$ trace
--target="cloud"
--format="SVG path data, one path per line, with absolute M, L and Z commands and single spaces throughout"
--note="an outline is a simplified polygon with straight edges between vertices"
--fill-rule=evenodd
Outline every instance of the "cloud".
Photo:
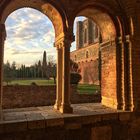
M 44 50 L 46 50 L 48 54 L 51 54 L 56 55 L 56 50 L 53 46 L 55 36 L 54 29 L 54 28 L 51 22 L 45 15 L 38 11 L 30 8 L 23 8 L 14 12 L 7 18 L 6 23 L 7 38 L 5 44 L 5 57 L 4 59 L 5 63 L 8 59 L 11 63 L 13 61 L 17 61 L 17 63 L 21 64 L 21 63 L 29 65 L 33 64 L 33 63 L 41 58 Z
M 55 59 L 56 57 L 56 48 L 52 47 L 55 39 L 55 34 L 53 25 L 46 15 L 45 15 L 38 11 L 30 8 L 23 8 L 18 10 L 17 10 L 11 14 L 9 16 L 6 21 L 6 25 L 7 37 L 5 44 L 5 55 L 4 59 L 5 63 L 8 59 L 10 62 L 15 61 L 19 64 L 23 64 L 30 65 L 34 64 L 34 62 L 40 60 L 38 59 L 42 59 L 42 56 L 45 49 L 47 53 L 47 55 L 53 55 Z M 76 33 L 76 21 L 80 21 L 85 19 L 85 17 L 75 18 L 74 29 L 74 33 Z M 74 43 L 73 42 L 71 49 L 72 50 L 76 49 L 76 44 Z

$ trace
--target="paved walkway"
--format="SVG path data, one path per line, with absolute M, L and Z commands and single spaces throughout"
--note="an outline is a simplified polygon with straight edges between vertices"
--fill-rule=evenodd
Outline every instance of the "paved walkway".
M 72 106 L 74 110 L 73 114 L 62 114 L 57 111 L 53 109 L 53 106 L 33 107 L 26 108 L 10 109 L 6 109 L 1 112 L 3 112 L 2 115 L 1 123 L 4 122 L 10 122 L 27 121 L 36 120 L 51 119 L 60 118 L 71 117 L 75 117 L 88 116 L 95 115 L 110 114 L 117 113 L 118 111 L 114 109 L 109 108 L 104 106 L 99 103 L 86 103 L 84 104 L 76 104 L 72 105 Z
M 119 111 L 104 106 L 99 103 L 87 103 L 85 104 L 76 104 L 72 105 L 72 106 L 74 110 L 73 114 L 62 114 L 57 111 L 53 109 L 53 106 L 33 107 L 26 108 L 10 109 L 6 109 L 2 111 L 2 113 L 0 123 L 0 134 L 5 133 L 14 133 L 38 129 L 38 130 L 42 129 L 46 130 L 50 130 L 50 126 L 53 129 L 57 128 L 70 129 L 79 129 L 83 127 L 81 126 L 88 125 L 97 124 L 105 122 L 116 121 L 114 122 L 127 121 L 131 119 L 132 112 L 120 111 Z

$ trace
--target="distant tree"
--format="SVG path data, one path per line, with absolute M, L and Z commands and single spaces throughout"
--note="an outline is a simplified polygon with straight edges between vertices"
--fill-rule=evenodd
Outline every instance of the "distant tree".
M 6 81 L 7 85 L 12 81 L 12 75 L 13 77 L 12 72 L 9 61 L 7 61 L 6 65 L 5 63 L 3 68 L 4 72 L 4 76 L 3 79 L 5 83 Z
M 56 84 L 56 65 L 55 63 L 52 67 L 52 71 L 51 69 L 52 76 L 54 80 L 54 84 Z
M 50 63 L 52 65 L 56 64 L 54 57 L 55 56 L 49 55 L 48 58 L 48 63 Z
M 12 79 L 12 80 L 16 78 L 17 76 L 16 66 L 16 62 L 14 60 L 11 66 Z
M 54 79 L 54 84 L 56 84 L 56 63 L 54 57 L 51 55 L 49 55 L 48 58 L 48 63 L 47 72 L 50 76 L 51 77 Z

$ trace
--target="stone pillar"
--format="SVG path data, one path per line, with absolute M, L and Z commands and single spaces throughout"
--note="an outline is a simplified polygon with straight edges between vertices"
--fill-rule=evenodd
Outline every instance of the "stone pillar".
M 56 45 L 57 49 L 57 82 L 56 97 L 56 101 L 54 107 L 56 110 L 59 110 L 61 104 L 62 98 L 62 49 L 60 45 Z
M 6 38 L 6 34 L 5 25 L 4 24 L 0 24 L 0 111 L 2 111 L 2 104 L 3 90 L 3 64 L 4 50 L 4 42 Z
M 122 38 L 123 37 L 120 37 L 116 38 L 116 50 L 117 58 L 116 56 L 117 62 L 116 66 L 117 64 L 117 109 L 121 109 L 121 111 L 124 107 L 124 44 Z
M 63 65 L 62 70 L 62 100 L 60 110 L 61 113 L 72 113 L 73 111 L 72 107 L 70 105 L 70 51 L 71 41 L 67 40 L 64 36 L 64 38 L 62 42 L 62 57 L 63 55 L 62 60 L 63 64 L 62 67 Z
M 125 98 L 124 96 L 125 100 L 125 110 L 132 110 L 133 108 L 133 97 L 132 93 L 133 95 L 132 90 L 132 57 L 131 53 L 132 51 L 132 47 L 130 37 L 129 35 L 127 36 L 126 37 L 124 45 L 124 55 L 125 53 L 124 60 L 125 64 L 124 67 L 124 76 L 125 80 L 124 78 L 125 90 L 125 96 L 124 94 Z

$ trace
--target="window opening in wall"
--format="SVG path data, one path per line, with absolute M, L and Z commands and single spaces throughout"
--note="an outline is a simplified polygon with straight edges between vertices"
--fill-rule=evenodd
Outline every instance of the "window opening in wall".
M 95 40 L 95 26 L 98 26 L 90 18 L 84 17 L 76 17 L 74 24 L 74 34 L 76 38 L 76 41 L 72 44 L 71 55 L 71 60 L 76 60 L 72 62 L 72 67 L 74 67 L 75 68 L 71 69 L 71 73 L 75 73 L 75 77 L 73 76 L 78 82 L 77 85 L 77 93 L 79 96 L 80 101 L 82 97 L 83 95 L 84 99 L 84 100 L 80 102 L 99 102 L 101 101 L 100 96 L 100 91 L 99 72 L 99 59 L 97 59 L 99 54 L 99 45 L 98 40 L 96 43 Z M 95 101 L 95 96 L 97 97 Z M 72 59 L 76 57 L 76 59 Z M 90 95 L 90 99 L 89 97 Z
M 4 50 L 4 75 L 3 79 L 4 91 L 4 96 L 8 101 L 8 105 L 4 103 L 7 107 L 21 107 L 34 106 L 49 105 L 53 105 L 55 100 L 56 88 L 56 50 L 53 46 L 55 36 L 55 32 L 52 23 L 47 16 L 37 10 L 30 8 L 22 8 L 15 11 L 9 15 L 5 23 L 6 27 L 7 37 Z M 13 100 L 10 101 L 9 94 L 13 96 Z M 50 96 L 50 98 L 46 97 Z
M 85 27 L 84 32 L 84 44 L 88 43 L 87 42 L 87 38 L 88 32 L 87 34 L 87 29 Z

